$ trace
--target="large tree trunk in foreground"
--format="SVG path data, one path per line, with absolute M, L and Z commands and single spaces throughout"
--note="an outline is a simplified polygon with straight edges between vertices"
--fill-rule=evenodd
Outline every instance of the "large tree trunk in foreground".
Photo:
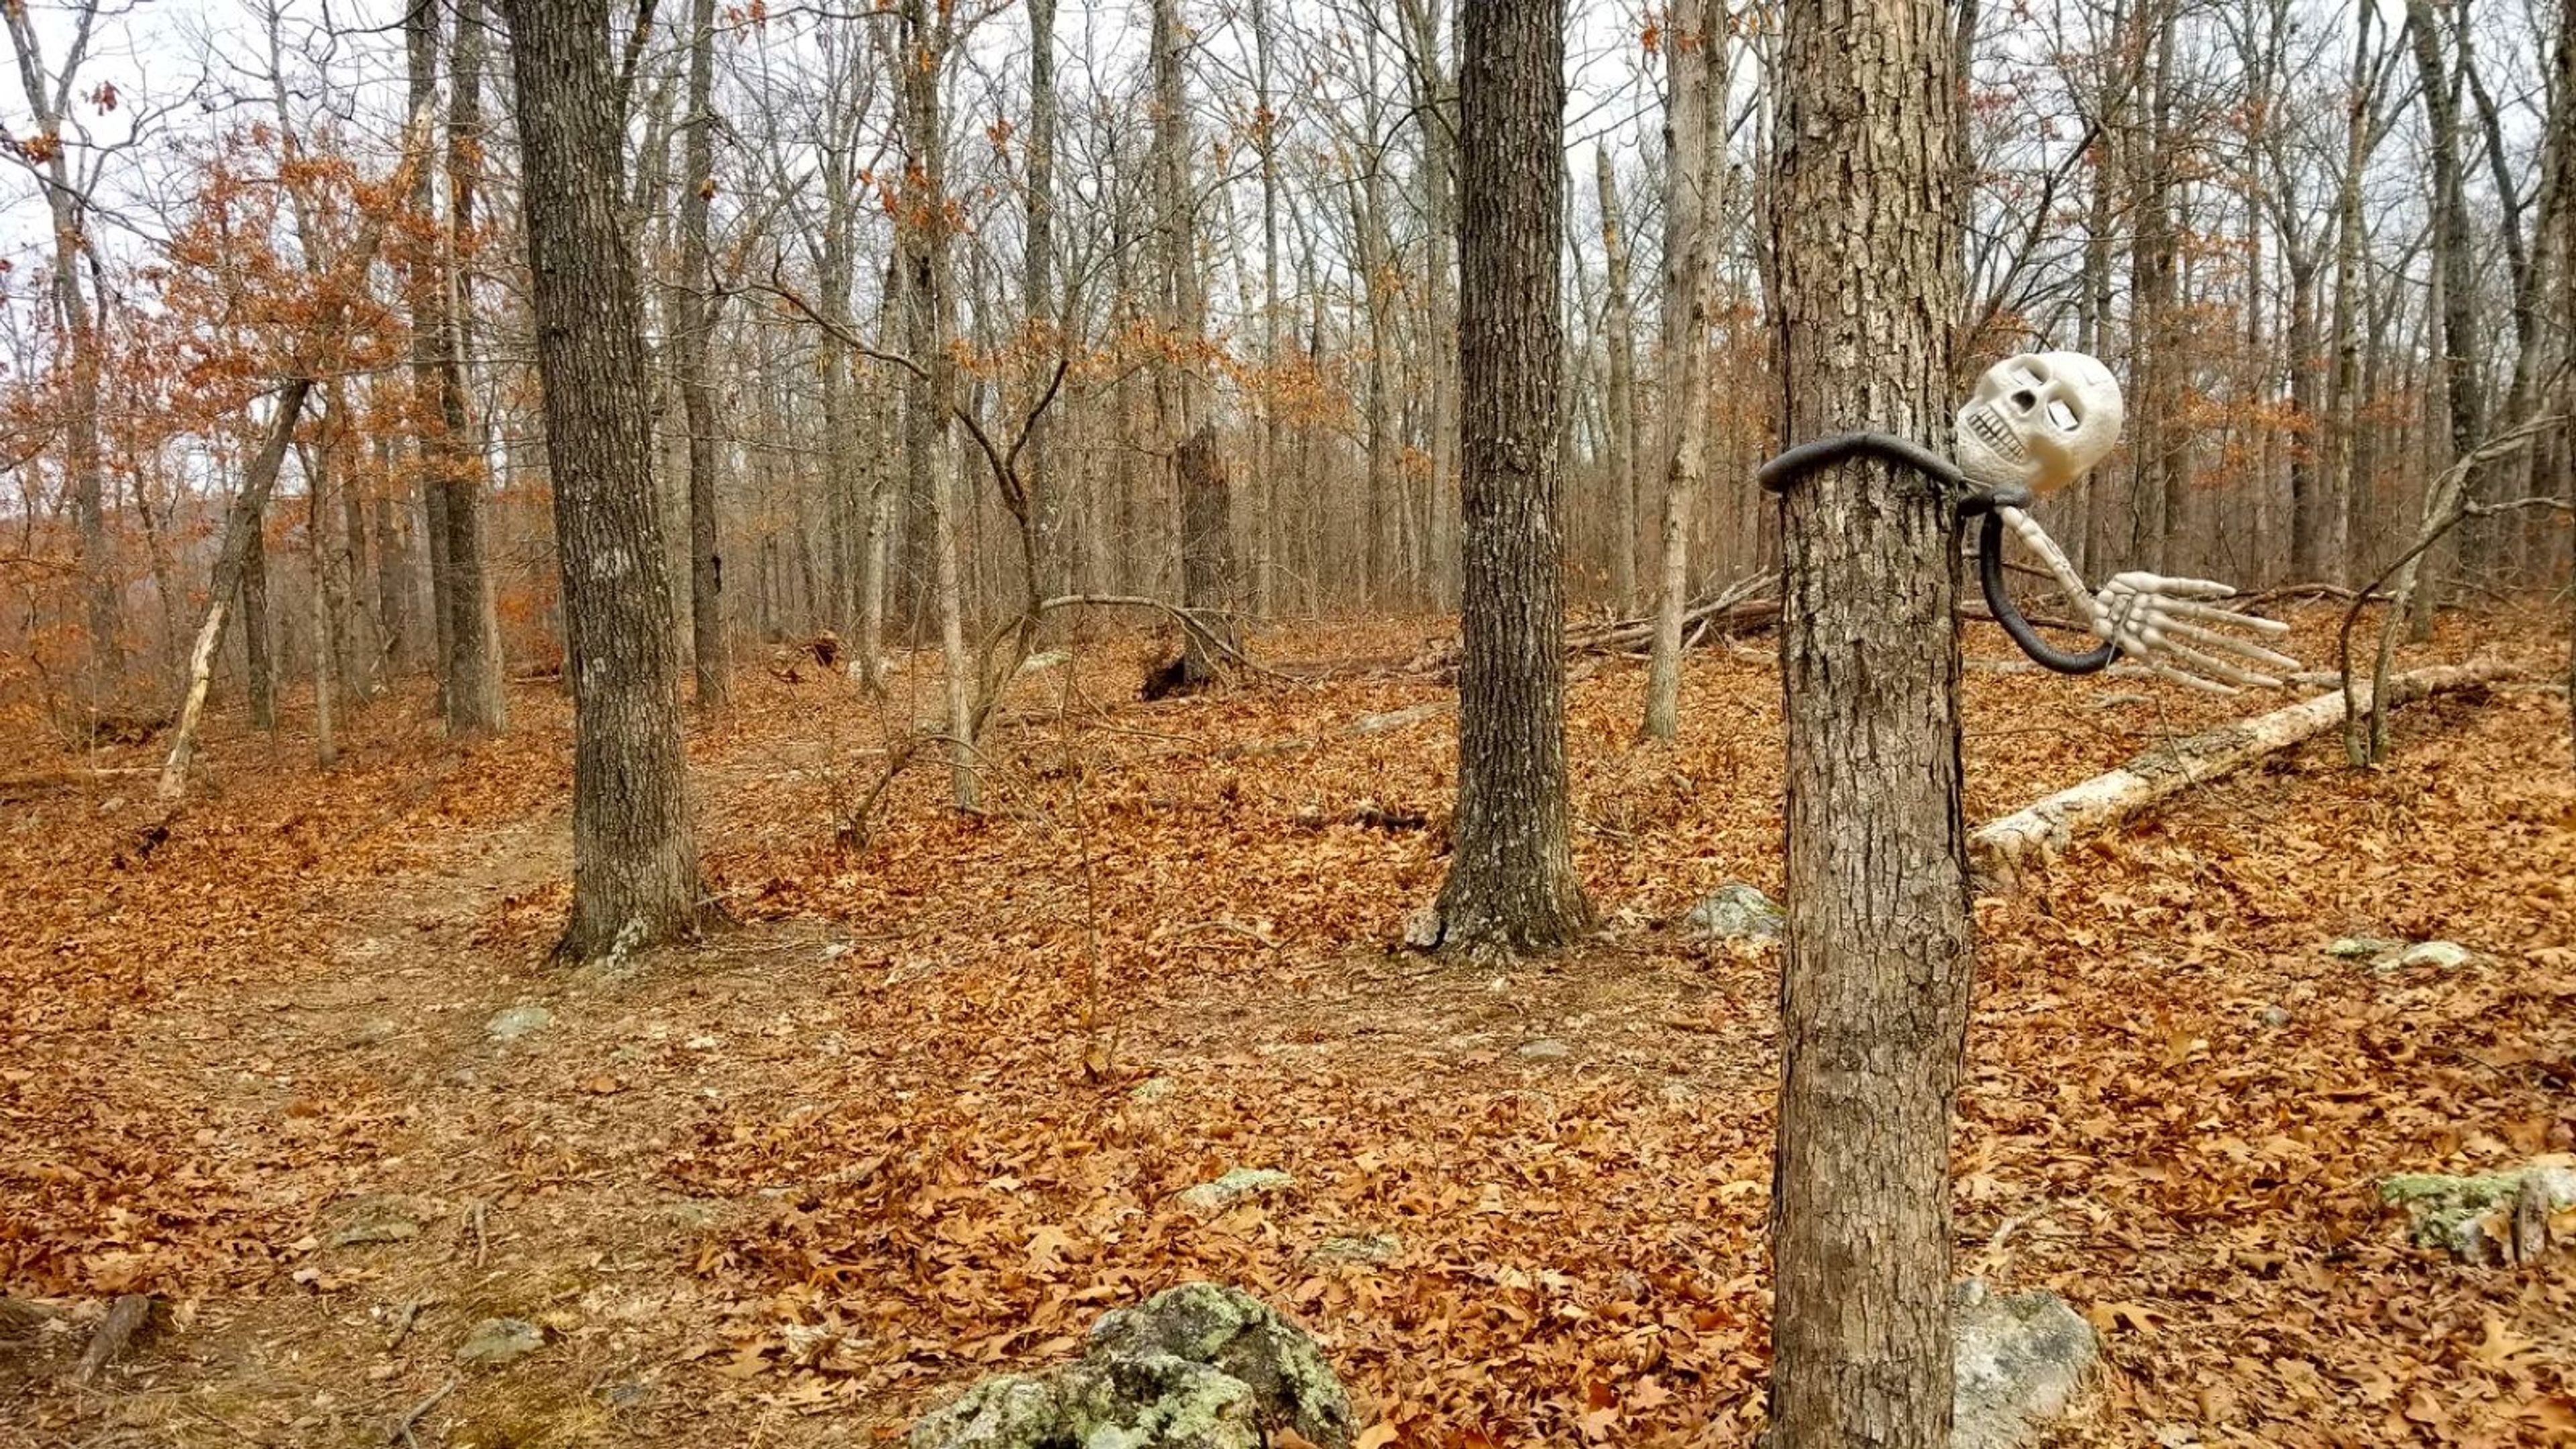
M 529 251 L 575 725 L 574 898 L 561 953 L 582 960 L 688 932 L 700 917 L 700 876 L 685 774 L 669 555 L 652 488 L 651 417 L 636 266 L 620 213 L 624 125 L 611 59 L 610 0 L 507 0 L 524 167 L 522 199 Z
M 1565 726 L 1559 460 L 1563 364 L 1558 263 L 1562 226 L 1563 0 L 1481 0 L 1461 12 L 1462 221 L 1461 256 L 1463 659 L 1460 674 L 1459 788 L 1451 869 L 1439 899 L 1439 944 L 1469 950 L 1542 950 L 1565 944 L 1588 926 L 1591 914 L 1571 865 Z
M 1960 784 L 1953 509 L 1926 477 L 1868 460 L 1819 471 L 1792 485 L 1783 500 L 1782 666 L 1786 697 L 1788 946 L 1783 968 L 1783 1057 L 1771 1223 L 1774 1277 L 1772 1449 L 1936 1449 L 1947 1442 L 1952 1400 L 1950 1122 L 1968 1022 L 1971 957 Z M 1774 222 L 1787 439 L 1875 428 L 1948 452 L 1954 319 L 1962 288 L 1955 34 L 1940 0 L 1791 0 L 1783 19 L 1783 105 Z
M 1979 871 L 1997 886 L 2010 887 L 2028 870 L 2058 856 L 2084 840 L 2116 828 L 2184 790 L 2203 785 L 2261 759 L 2333 729 L 2346 720 L 2345 696 L 2339 689 L 2297 704 L 2155 747 L 2115 769 L 2058 792 L 1977 829 L 1968 842 Z M 2462 665 L 2430 667 L 2390 677 L 2384 705 L 2393 706 L 2434 694 L 2480 687 L 2516 672 L 2503 661 L 2484 660 Z M 2356 683 L 2356 709 L 2369 709 L 2373 695 L 2368 683 Z

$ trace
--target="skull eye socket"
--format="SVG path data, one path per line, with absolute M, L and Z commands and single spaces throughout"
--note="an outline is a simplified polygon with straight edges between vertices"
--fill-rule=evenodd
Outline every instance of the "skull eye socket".
M 2076 432 L 2080 426 L 2080 419 L 2072 408 L 2063 400 L 2051 400 L 2047 410 L 2050 421 L 2063 432 Z

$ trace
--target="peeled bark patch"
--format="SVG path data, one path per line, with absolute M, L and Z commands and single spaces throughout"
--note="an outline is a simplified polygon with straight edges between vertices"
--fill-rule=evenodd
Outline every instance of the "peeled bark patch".
M 1348 1395 L 1311 1336 L 1252 1296 L 1221 1284 L 1195 1283 L 1173 1288 L 1136 1307 L 1111 1312 L 1095 1325 L 1083 1359 L 1045 1372 L 991 1377 L 914 1425 L 907 1442 L 915 1449 L 1262 1449 L 1277 1430 L 1290 1430 L 1323 1449 L 1348 1449 L 1354 1438 L 1354 1418 Z

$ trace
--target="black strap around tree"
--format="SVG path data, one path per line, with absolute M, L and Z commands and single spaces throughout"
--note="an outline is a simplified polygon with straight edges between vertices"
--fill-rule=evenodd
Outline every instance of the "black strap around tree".
M 2107 642 L 2084 654 L 2069 654 L 2050 645 L 2014 604 L 2008 591 L 2004 562 L 2004 522 L 2000 510 L 2006 507 L 2027 508 L 2033 496 L 2023 487 L 1986 488 L 1972 484 L 1954 462 L 1917 443 L 1888 433 L 1861 431 L 1830 435 L 1793 446 L 1763 464 L 1756 476 L 1766 491 L 1782 492 L 1811 472 L 1865 455 L 1908 468 L 1950 488 L 1957 496 L 1959 520 L 1983 514 L 1979 545 L 1979 583 L 1993 618 L 2029 659 L 2054 672 L 2075 675 L 2098 673 L 2120 656 L 2118 645 Z

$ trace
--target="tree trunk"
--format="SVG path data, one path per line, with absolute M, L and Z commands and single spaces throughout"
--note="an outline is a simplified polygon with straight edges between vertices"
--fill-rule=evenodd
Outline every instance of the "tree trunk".
M 446 216 L 433 222 L 439 240 L 436 260 L 415 266 L 413 366 L 429 464 L 427 485 L 440 499 L 435 517 L 443 532 L 444 700 L 448 730 L 463 735 L 497 732 L 506 725 L 506 695 L 488 570 L 481 459 L 472 446 L 470 405 L 463 370 L 464 278 L 456 249 L 472 231 L 482 127 L 480 96 L 483 31 L 477 0 L 463 0 L 452 48 L 447 157 L 449 200 Z M 435 88 L 439 8 L 430 0 L 416 0 L 406 18 L 414 109 L 429 105 Z M 412 197 L 416 215 L 435 218 L 432 174 L 424 165 L 414 181 Z
M 1173 449 L 1179 501 L 1179 557 L 1183 605 L 1202 614 L 1221 638 L 1232 641 L 1232 625 L 1217 616 L 1232 607 L 1235 575 L 1228 484 L 1195 355 L 1164 361 L 1158 381 L 1166 435 Z M 1186 38 L 1178 14 L 1179 0 L 1154 0 L 1152 53 L 1155 90 L 1154 176 L 1163 249 L 1166 349 L 1195 352 L 1207 334 L 1204 282 L 1196 255 L 1196 215 L 1191 170 L 1192 145 L 1182 64 Z M 1194 685 L 1214 678 L 1221 662 L 1195 631 L 1183 631 L 1182 679 Z
M 1269 0 L 1251 0 L 1256 96 L 1256 143 L 1262 183 L 1263 284 L 1261 309 L 1264 380 L 1261 395 L 1255 507 L 1258 516 L 1251 599 L 1256 615 L 1267 620 L 1277 612 L 1280 557 L 1285 545 L 1279 472 L 1283 443 L 1279 396 L 1281 390 L 1280 177 L 1278 162 L 1279 121 L 1272 76 L 1274 44 Z
M 265 529 L 255 521 L 246 536 L 241 573 L 240 600 L 243 628 L 247 703 L 253 727 L 265 733 L 274 733 L 277 725 L 271 613 L 266 562 Z
M 2342 510 L 2341 557 L 2335 561 L 2342 577 L 2363 577 L 2369 570 L 2370 517 L 2355 465 L 2355 435 L 2359 422 L 2364 313 L 2359 294 L 2366 232 L 2362 206 L 2362 176 L 2374 138 L 2374 64 L 2370 42 L 2375 7 L 2363 4 L 2359 13 L 2346 97 L 2345 159 L 2337 190 L 2331 327 L 2334 351 L 2327 418 L 2323 426 L 2325 454 L 2323 469 L 2327 490 Z
M 1451 114 L 1453 103 L 1441 49 L 1440 22 L 1452 8 L 1439 0 L 1403 0 L 1400 10 L 1410 51 L 1413 107 L 1421 134 L 1427 330 L 1426 362 L 1430 377 L 1427 424 L 1430 469 L 1425 594 L 1434 603 L 1444 605 L 1453 599 L 1458 532 L 1455 512 L 1459 391 L 1458 357 L 1450 341 L 1457 333 L 1457 308 L 1453 279 L 1457 224 L 1455 199 L 1456 141 Z
M 1689 518 L 1705 482 L 1708 421 L 1708 297 L 1714 247 L 1710 230 L 1723 211 L 1723 143 L 1729 31 L 1723 0 L 1683 0 L 1664 34 L 1672 93 L 1666 121 L 1667 172 L 1664 264 L 1661 471 L 1664 480 L 1657 604 L 1642 734 L 1647 739 L 1670 740 L 1677 734 L 1681 657 L 1681 616 L 1688 603 Z
M 1384 609 L 1396 597 L 1396 532 L 1392 504 L 1396 486 L 1392 408 L 1391 356 L 1395 345 L 1384 232 L 1383 153 L 1365 159 L 1366 172 L 1355 194 L 1354 227 L 1359 264 L 1362 270 L 1369 339 L 1365 409 L 1366 482 L 1361 514 L 1364 528 L 1362 598 L 1367 603 Z
M 2439 281 L 2442 345 L 2440 356 L 2452 459 L 2465 456 L 2476 448 L 2485 428 L 2485 401 L 2479 372 L 2473 242 L 2462 183 L 2457 92 L 2443 56 L 2430 0 L 2406 0 L 2407 29 L 2431 135 L 2430 146 L 2433 177 L 2433 265 Z M 2438 551 L 2419 561 L 2417 638 L 2429 637 L 2431 610 L 2439 604 Z M 2474 475 L 2463 481 L 2468 499 L 2482 498 L 2482 480 Z
M 1613 520 L 1610 563 L 1614 604 L 1621 612 L 1634 608 L 1639 598 L 1637 566 L 1641 487 L 1636 459 L 1636 409 L 1633 297 L 1629 254 L 1609 148 L 1604 144 L 1596 148 L 1596 175 L 1606 267 L 1605 327 L 1607 351 L 1605 404 L 1608 414 L 1605 430 Z
M 2576 141 L 2568 135 L 2567 117 L 2576 117 L 2576 0 L 2561 0 L 2558 43 L 2556 56 L 2558 125 L 2557 192 L 2559 235 L 2560 341 L 2562 366 L 2576 366 Z M 2569 603 L 2567 685 L 2572 765 L 2576 763 L 2576 596 Z M 2559 455 L 2563 464 L 2576 464 L 2576 421 L 2561 426 Z M 2559 383 L 2563 409 L 2576 417 L 2576 376 L 2562 371 Z M 2576 521 L 2576 466 L 2561 466 L 2566 499 Z M 2576 593 L 2576 527 L 2570 527 L 2570 593 Z
M 1565 735 L 1562 550 L 1558 438 L 1563 409 L 1559 270 L 1565 184 L 1560 132 L 1564 93 L 1564 0 L 1484 0 L 1461 9 L 1461 308 L 1463 576 L 1459 775 L 1452 864 L 1438 903 L 1438 945 L 1471 952 L 1547 950 L 1567 943 L 1588 927 L 1592 914 L 1572 868 Z
M 2170 557 L 2176 519 L 2177 457 L 2186 445 L 2182 433 L 2167 426 L 2181 392 L 2179 330 L 2175 321 L 2179 245 L 2172 211 L 2174 50 L 2176 18 L 2172 0 L 2139 0 L 2137 15 L 2147 129 L 2133 140 L 2128 169 L 2136 234 L 2131 260 L 2133 405 L 2129 411 L 2132 476 L 2127 567 L 2149 567 Z
M 2289 465 L 2291 504 L 2292 578 L 2297 581 L 2340 581 L 2343 550 L 2337 537 L 2341 516 L 2317 468 L 2316 428 L 2322 379 L 2317 319 L 2318 266 L 2312 252 L 2291 260 L 2288 335 L 2291 376 L 2291 408 L 2294 427 Z
M 1950 1111 L 1964 1055 L 1972 967 L 1962 824 L 1953 507 L 1926 477 L 1866 460 L 1812 473 L 1784 494 L 1782 659 L 1787 733 L 1787 946 L 1782 985 L 1783 1045 L 1772 1212 L 1775 1306 L 1770 1414 L 1773 1449 L 1936 1449 L 1947 1442 L 1952 1397 Z M 1792 0 L 1783 17 L 1781 146 L 1774 220 L 1786 439 L 1876 428 L 1949 452 L 1953 321 L 1963 289 L 1955 36 L 1940 0 Z
M 700 878 L 682 741 L 677 652 L 664 525 L 652 494 L 651 419 L 635 258 L 621 212 L 625 120 L 615 78 L 609 0 L 506 0 L 523 159 L 522 207 L 528 244 L 575 726 L 574 899 L 560 954 L 584 960 L 691 932 L 701 918 Z
M 207 612 L 196 639 L 172 734 L 173 742 L 159 778 L 158 795 L 163 801 L 176 802 L 184 795 L 215 660 L 220 653 L 233 602 L 240 594 L 253 536 L 260 529 L 263 510 L 291 446 L 295 426 L 313 386 L 309 376 L 291 378 L 281 393 L 269 433 L 246 471 L 243 483 L 228 509 L 224 533 L 212 573 Z M 317 629 L 316 650 L 327 650 L 327 635 Z
M 1034 348 L 1024 377 L 1033 388 L 1043 388 L 1050 373 L 1046 353 L 1067 346 L 1060 335 L 1054 274 L 1055 158 L 1058 106 L 1054 74 L 1055 0 L 1029 0 L 1031 98 L 1027 166 L 1024 308 L 1030 333 L 1054 344 L 1053 348 Z M 1043 598 L 1074 592 L 1069 562 L 1065 492 L 1055 475 L 1054 420 L 1043 413 L 1029 423 L 1020 466 L 1032 513 L 1033 571 Z M 1257 41 L 1262 30 L 1258 0 L 1254 18 Z
M 333 638 L 335 632 L 331 590 L 326 586 L 329 553 L 327 511 L 322 493 L 318 489 L 308 496 L 307 543 L 315 582 L 310 601 L 314 687 L 314 732 L 316 768 L 326 770 L 335 767 L 338 755 L 336 722 L 343 675 Z
M 677 359 L 687 438 L 692 646 L 696 703 L 701 710 L 720 713 L 729 704 L 730 684 L 717 513 L 716 403 L 711 368 L 714 278 L 709 245 L 710 204 L 714 190 L 713 134 L 716 126 L 712 98 L 715 21 L 714 0 L 696 0 L 692 19 L 689 93 L 680 210 L 681 280 L 677 295 Z
M 70 356 L 64 424 L 66 480 L 80 545 L 80 567 L 86 598 L 91 704 L 116 683 L 123 666 L 118 582 L 106 527 L 100 408 L 104 345 L 79 276 L 89 256 L 87 195 L 74 177 L 69 146 L 63 141 L 67 110 L 93 34 L 99 7 L 83 6 L 60 75 L 48 75 L 34 18 L 26 5 L 2 6 L 37 135 L 56 142 L 45 150 L 40 166 L 31 158 L 50 213 L 53 301 Z
M 918 188 L 902 198 L 900 237 L 909 323 L 908 350 L 919 367 L 906 401 L 906 457 L 911 476 L 928 501 L 927 525 L 945 676 L 953 801 L 961 811 L 976 808 L 978 795 L 971 722 L 972 664 L 964 643 L 963 590 L 958 551 L 957 473 L 950 416 L 958 388 L 950 346 L 952 291 L 940 90 L 953 36 L 945 8 L 934 21 L 929 0 L 901 0 L 900 104 L 907 183 Z

